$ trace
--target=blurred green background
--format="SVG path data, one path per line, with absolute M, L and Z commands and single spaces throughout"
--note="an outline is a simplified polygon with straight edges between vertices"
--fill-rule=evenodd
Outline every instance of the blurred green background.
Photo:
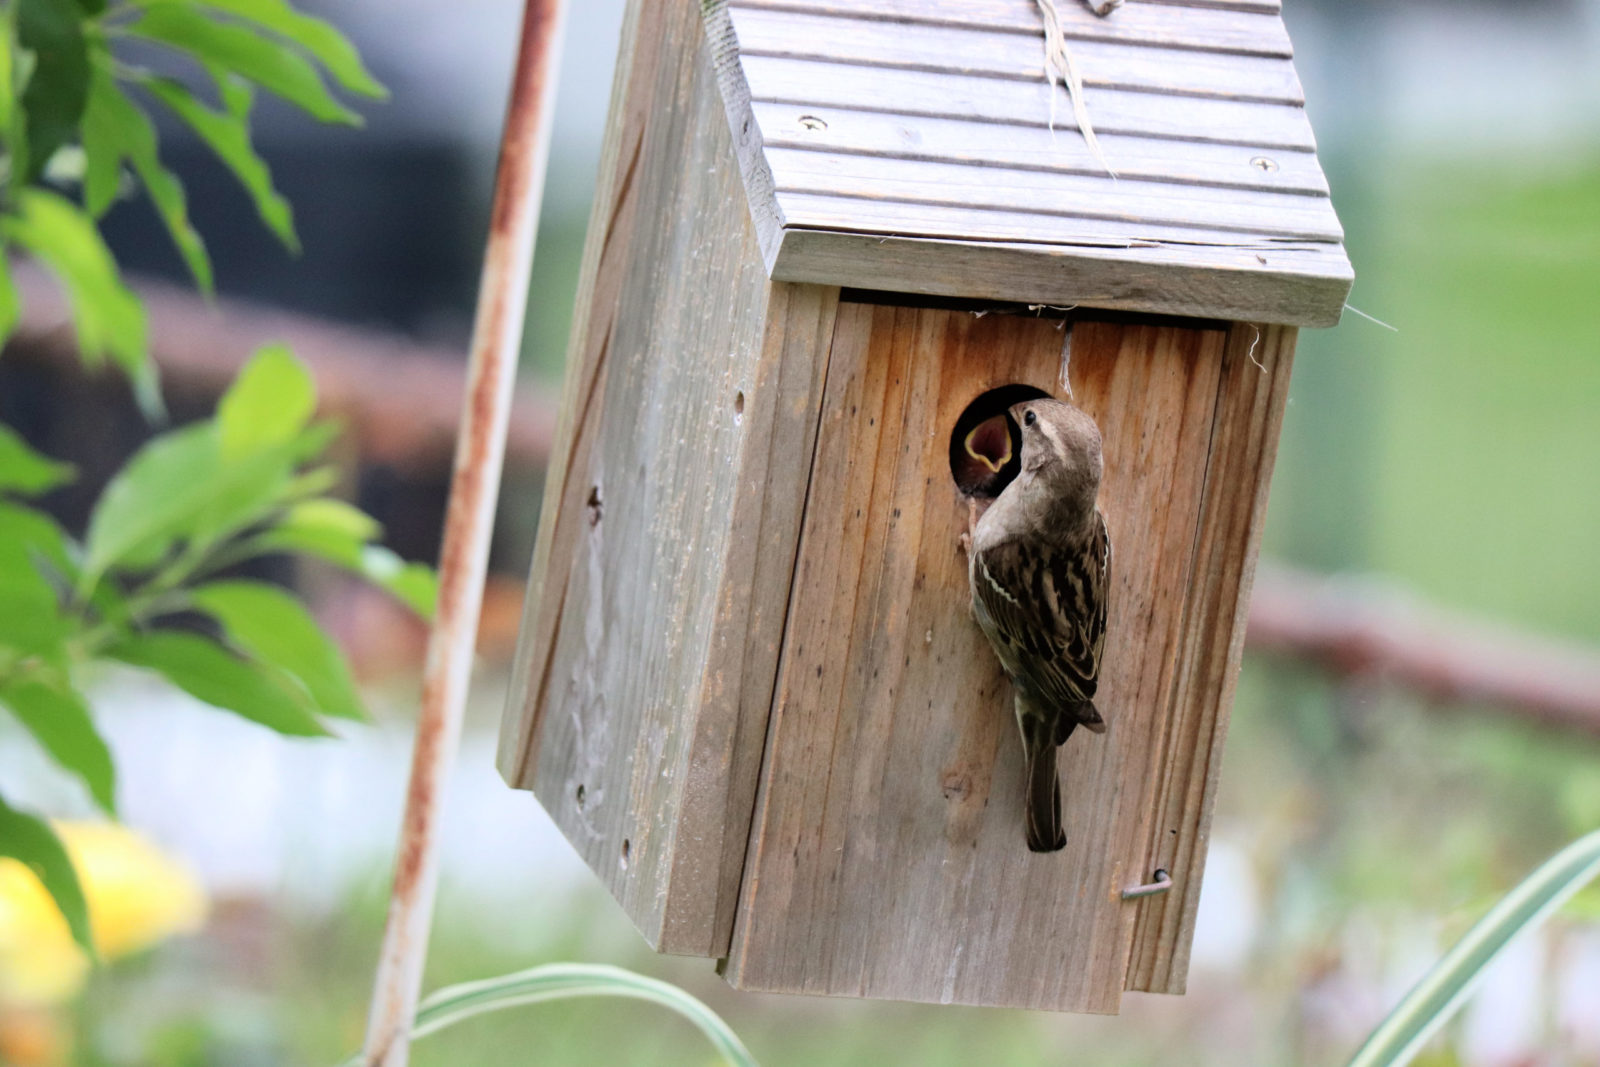
M 1264 554 L 1317 571 L 1361 573 L 1447 608 L 1600 647 L 1600 2 L 1386 4 L 1348 0 L 1285 0 L 1310 106 L 1359 279 L 1350 302 L 1394 329 L 1348 314 L 1339 328 L 1302 335 L 1269 514 Z M 1543 857 L 1600 823 L 1600 736 L 1539 726 L 1498 708 L 1430 705 L 1374 679 L 1335 679 L 1293 661 L 1247 656 L 1228 745 L 1188 996 L 1130 996 L 1119 1019 L 735 994 L 704 962 L 653 957 L 527 797 L 500 787 L 489 758 L 505 685 L 505 658 L 488 655 L 451 803 L 445 880 L 428 972 L 428 987 L 563 959 L 616 962 L 681 982 L 726 1016 L 764 1064 L 1222 1064 L 1339 1064 L 1442 947 Z M 189 861 L 213 894 L 207 929 L 96 973 L 81 997 L 48 1013 L 57 1046 L 92 1067 L 332 1064 L 358 1046 L 381 923 L 414 685 L 404 676 L 375 682 L 388 711 L 381 726 L 336 745 L 296 745 L 205 720 L 164 697 L 109 685 L 110 731 L 127 765 L 128 821 Z M 306 224 L 307 261 L 294 266 L 247 240 L 236 264 L 218 263 L 222 291 L 458 347 L 464 339 L 516 6 L 503 0 L 478 0 L 447 16 L 418 5 L 315 4 L 348 29 L 397 94 L 366 135 L 340 135 L 350 166 L 267 122 L 262 132 L 292 200 L 323 204 L 330 232 Z M 1600 1062 L 1600 892 L 1592 890 L 1498 966 L 1463 1016 L 1424 1052 L 1422 1063 L 1555 1067 Z M 608 0 L 575 7 L 525 355 L 530 383 L 556 388 L 620 11 Z M 418 1065 L 709 1065 L 712 1053 L 686 1023 L 644 1004 L 588 1000 L 533 1007 L 468 1023 L 416 1046 Z M 496 563 L 514 585 L 530 553 L 539 471 L 510 472 Z M 362 500 L 435 515 L 403 471 L 365 474 Z M 152 274 L 171 270 L 158 238 L 132 213 L 119 222 L 119 250 Z M 340 296 L 329 281 L 352 269 L 397 279 Z M 354 223 L 338 197 L 381 202 Z M 392 233 L 400 212 L 421 221 L 409 237 Z

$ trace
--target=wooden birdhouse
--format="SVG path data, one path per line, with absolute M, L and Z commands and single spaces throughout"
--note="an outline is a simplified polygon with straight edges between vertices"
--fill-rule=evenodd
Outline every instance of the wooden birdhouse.
M 1104 165 L 1078 129 L 1067 89 L 1046 80 L 1044 30 L 1034 0 L 633 0 L 628 9 L 514 683 L 499 755 L 506 780 L 535 794 L 656 950 L 714 958 L 736 988 L 1113 1013 L 1124 990 L 1182 993 L 1245 613 L 1298 326 L 1333 325 L 1352 282 L 1276 0 L 1134 0 L 1100 18 L 1079 0 L 1056 0 Z M 1008 681 L 972 616 L 962 545 L 968 502 L 952 475 L 952 440 L 985 405 L 1046 394 L 1071 399 L 1099 422 L 1106 465 L 1099 498 L 1116 551 L 1098 703 L 1108 732 L 1075 735 L 1059 752 L 1067 847 L 1039 854 L 1024 847 L 1022 760 Z

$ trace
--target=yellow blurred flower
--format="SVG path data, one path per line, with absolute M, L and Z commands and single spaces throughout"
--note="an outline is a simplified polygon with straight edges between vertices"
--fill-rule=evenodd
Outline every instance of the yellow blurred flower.
M 204 893 L 194 875 L 130 829 L 113 823 L 61 822 L 53 824 L 76 868 L 87 902 L 95 944 L 102 957 L 109 960 L 139 951 L 178 933 L 194 932 L 203 925 L 207 905 Z M 32 871 L 18 861 L 0 858 L 0 1007 L 36 1007 L 64 1002 L 77 995 L 86 980 L 90 966 L 52 900 Z

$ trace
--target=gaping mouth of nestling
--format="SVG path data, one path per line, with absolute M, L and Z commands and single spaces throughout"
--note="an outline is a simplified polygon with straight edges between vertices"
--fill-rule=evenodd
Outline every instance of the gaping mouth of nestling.
M 968 456 L 985 467 L 993 474 L 999 474 L 1013 456 L 1012 440 L 1007 415 L 1002 413 L 991 417 L 978 424 L 965 437 L 964 448 Z
M 1044 390 L 1021 383 L 1012 383 L 987 390 L 967 403 L 949 432 L 948 454 L 952 478 L 959 493 L 969 498 L 994 500 L 1021 470 L 1022 428 L 1007 412 L 1018 403 L 1049 396 Z

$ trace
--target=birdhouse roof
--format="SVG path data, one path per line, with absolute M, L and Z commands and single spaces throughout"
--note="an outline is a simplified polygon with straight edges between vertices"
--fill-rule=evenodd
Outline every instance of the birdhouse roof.
M 774 279 L 946 296 L 1096 307 L 1300 325 L 1331 325 L 1338 319 L 1352 280 L 1277 0 L 1134 0 L 1100 18 L 1080 0 L 1055 0 L 1108 172 L 1077 127 L 1067 89 L 1046 82 L 1043 21 L 1034 0 L 703 0 L 710 41 L 763 254 Z

